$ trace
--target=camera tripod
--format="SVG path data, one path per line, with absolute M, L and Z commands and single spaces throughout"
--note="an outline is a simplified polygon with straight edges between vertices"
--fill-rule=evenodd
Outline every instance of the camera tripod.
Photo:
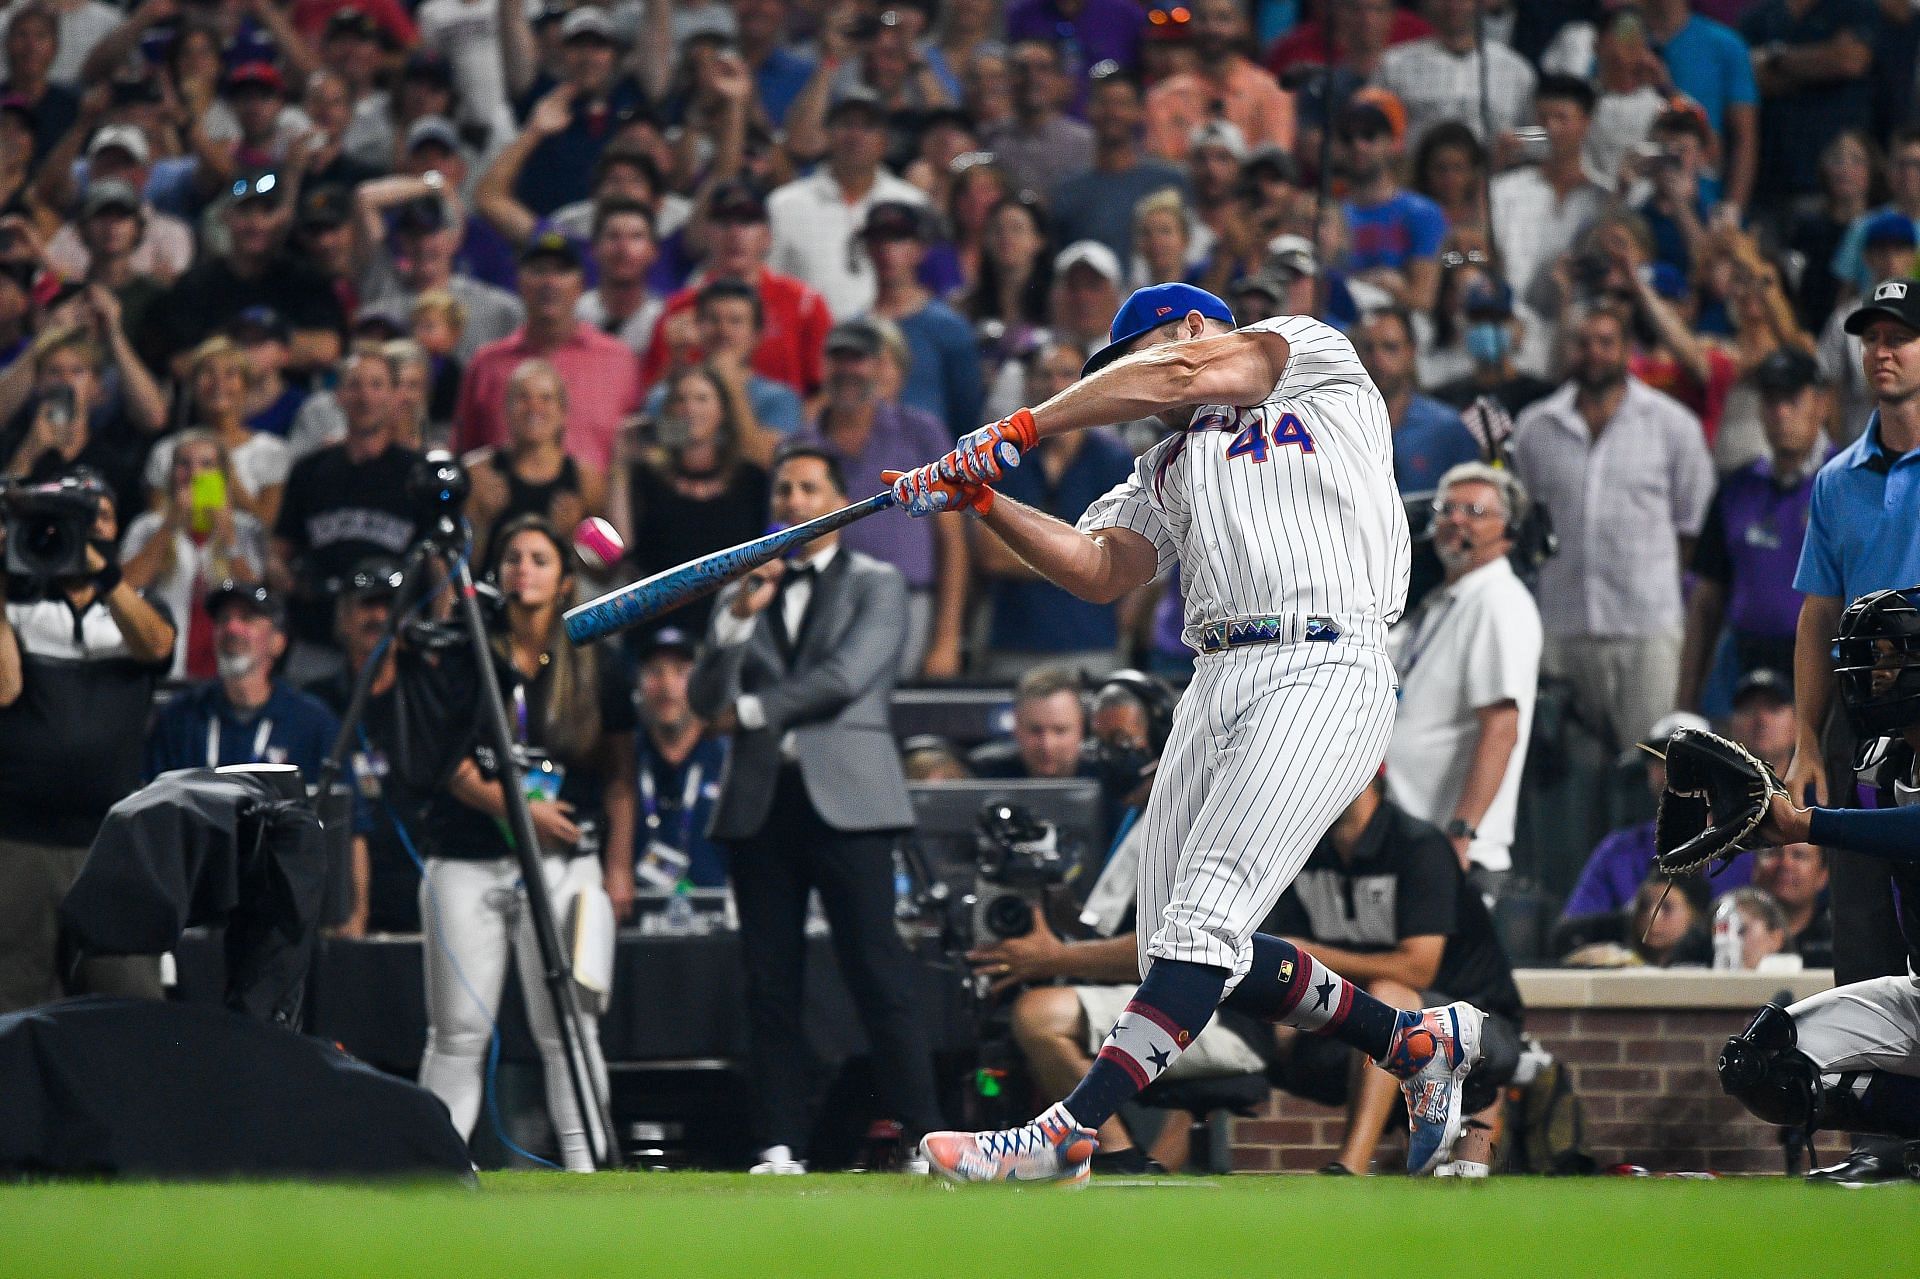
M 599 1168 L 618 1167 L 620 1155 L 608 1103 L 586 1059 L 582 1023 L 566 948 L 561 944 L 511 728 L 467 556 L 472 536 L 460 511 L 469 487 L 465 470 L 448 452 L 429 452 L 409 478 L 408 489 L 425 530 L 409 550 L 403 565 L 403 581 L 380 643 L 357 675 L 338 735 L 322 766 L 318 794 L 327 795 L 352 750 L 377 673 L 398 641 L 409 614 L 444 580 L 453 588 L 458 610 L 451 627 L 464 633 L 476 670 L 482 739 L 495 753 L 514 855 L 518 862 L 542 969 L 546 995 L 551 1001 L 571 1088 L 586 1132 L 588 1152 Z M 522 991 L 529 1004 L 540 996 L 533 990 Z

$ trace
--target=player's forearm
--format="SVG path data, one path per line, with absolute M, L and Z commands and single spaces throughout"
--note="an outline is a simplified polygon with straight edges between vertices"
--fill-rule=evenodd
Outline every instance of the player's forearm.
M 1110 603 L 1140 583 L 1120 580 L 1110 538 L 1087 535 L 1061 520 L 997 493 L 993 508 L 980 520 L 1018 559 L 1042 577 L 1079 598 L 1101 604 Z
M 1253 406 L 1271 394 L 1285 367 L 1288 344 L 1277 334 L 1236 332 L 1155 347 L 1130 355 L 1079 381 L 1033 410 L 1036 434 L 1042 438 L 1094 426 L 1116 424 L 1186 406 L 1204 404 Z
M 1809 842 L 1903 862 L 1920 862 L 1920 805 L 1865 810 L 1815 808 L 1810 811 L 1808 835 Z

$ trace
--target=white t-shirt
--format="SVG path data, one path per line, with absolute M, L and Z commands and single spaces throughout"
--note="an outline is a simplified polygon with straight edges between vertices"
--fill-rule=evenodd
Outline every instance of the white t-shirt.
M 196 546 L 185 530 L 176 532 L 172 570 L 157 577 L 145 592 L 149 598 L 164 602 L 176 624 L 175 655 L 168 679 L 177 681 L 187 679 L 186 662 L 191 617 L 214 582 L 210 580 L 211 545 Z M 246 511 L 234 511 L 236 541 L 235 556 L 249 564 L 256 580 L 264 577 L 267 555 L 267 535 L 258 520 Z M 163 515 L 150 510 L 137 517 L 126 530 L 121 552 L 123 562 L 138 554 L 162 528 Z
M 856 239 L 872 204 L 894 200 L 924 206 L 926 195 L 918 188 L 881 169 L 865 197 L 848 204 L 834 178 L 824 170 L 777 187 L 766 199 L 773 244 L 768 265 L 776 272 L 797 277 L 821 294 L 835 320 L 845 320 L 870 310 L 876 296 L 876 285 L 870 260 Z
M 637 355 L 645 353 L 651 342 L 653 330 L 664 310 L 664 302 L 657 297 L 649 295 L 647 299 L 613 334 L 630 347 Z M 607 312 L 598 291 L 594 290 L 583 294 L 575 305 L 575 317 L 607 332 Z
M 461 120 L 499 131 L 503 137 L 514 130 L 499 42 L 497 0 L 428 0 L 416 13 L 422 47 L 440 55 L 450 66 L 456 88 Z
M 1416 817 L 1442 827 L 1453 817 L 1468 774 L 1479 731 L 1476 711 L 1511 699 L 1519 709 L 1518 737 L 1493 802 L 1479 821 L 1468 853 L 1473 862 L 1492 871 L 1509 870 L 1519 787 L 1530 736 L 1543 638 L 1539 614 L 1531 596 L 1504 557 L 1471 572 L 1449 587 L 1437 588 L 1390 637 L 1389 646 L 1400 678 L 1401 694 L 1387 760 L 1387 781 L 1390 799 Z
M 1191 428 L 1156 445 L 1140 458 L 1131 476 L 1092 504 L 1077 525 L 1083 532 L 1123 526 L 1155 542 L 1161 572 L 1177 558 L 1181 566 L 1187 642 L 1197 650 L 1206 623 L 1278 615 L 1323 616 L 1377 644 L 1404 607 L 1409 577 L 1410 534 L 1392 468 L 1392 431 L 1386 406 L 1345 335 L 1312 317 L 1282 315 L 1241 330 L 1277 332 L 1291 344 L 1287 365 L 1269 398 L 1253 408 L 1206 405 L 1196 409 Z
M 285 485 L 291 466 L 291 455 L 286 440 L 265 432 L 255 431 L 239 447 L 228 449 L 233 480 L 249 499 L 256 498 L 263 489 Z M 149 455 L 143 476 L 144 483 L 151 492 L 164 491 L 178 437 L 169 436 L 159 441 Z

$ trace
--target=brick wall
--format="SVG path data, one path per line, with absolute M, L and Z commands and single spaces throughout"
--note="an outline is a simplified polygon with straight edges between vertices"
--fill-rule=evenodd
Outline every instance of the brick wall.
M 1521 987 L 1530 1008 L 1526 1029 L 1569 1067 L 1585 1113 L 1587 1148 L 1601 1166 L 1632 1162 L 1656 1171 L 1709 1169 L 1729 1173 L 1779 1173 L 1784 1165 L 1776 1130 L 1754 1119 L 1720 1088 L 1713 1066 L 1721 1045 L 1748 1022 L 1753 1010 L 1785 985 L 1799 997 L 1830 984 L 1829 975 L 1815 972 L 1760 980 L 1753 975 L 1636 973 L 1598 974 L 1521 973 Z M 1344 1112 L 1275 1092 L 1262 1115 L 1234 1121 L 1231 1150 L 1236 1171 L 1312 1172 L 1334 1158 L 1344 1133 Z M 1404 1142 L 1396 1132 L 1383 1141 L 1374 1161 L 1378 1169 L 1396 1168 L 1404 1157 Z M 1822 1134 L 1822 1155 L 1837 1157 L 1842 1151 L 1833 1134 Z

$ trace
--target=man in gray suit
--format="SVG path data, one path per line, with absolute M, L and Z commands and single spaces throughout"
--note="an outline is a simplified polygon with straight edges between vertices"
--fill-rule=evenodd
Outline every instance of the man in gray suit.
M 894 927 L 893 835 L 915 821 L 890 729 L 890 698 L 907 632 L 907 594 L 898 569 L 840 545 L 831 534 L 731 586 L 717 600 L 708 641 L 691 674 L 688 700 L 715 731 L 733 735 L 733 747 L 710 833 L 730 848 L 746 975 L 756 1135 L 762 1152 L 753 1172 L 803 1172 L 811 1093 L 811 1055 L 802 1020 L 806 909 L 809 889 L 817 889 L 831 926 L 835 955 L 873 1044 L 874 1072 L 885 1112 L 903 1125 L 903 1149 L 914 1150 L 923 1132 L 940 1128 L 928 1036 L 913 996 L 911 961 Z M 773 518 L 790 526 L 825 514 L 848 501 L 837 460 L 824 450 L 794 445 L 774 461 Z

